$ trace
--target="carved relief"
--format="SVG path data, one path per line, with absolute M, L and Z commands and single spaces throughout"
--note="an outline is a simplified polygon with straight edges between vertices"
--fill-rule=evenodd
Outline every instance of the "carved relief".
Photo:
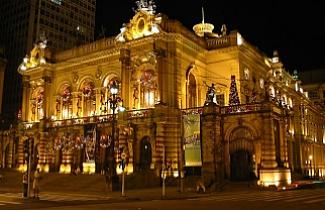
M 95 90 L 95 85 L 93 81 L 89 79 L 85 79 L 87 80 L 84 80 L 80 88 L 80 92 L 82 93 L 82 97 L 83 103 L 82 102 L 83 114 L 85 116 L 90 116 L 95 113 L 96 105 L 96 96 L 94 88 Z
M 62 112 L 62 118 L 64 119 L 68 118 L 72 116 L 72 94 L 71 87 L 69 84 L 65 84 L 63 85 L 62 85 L 59 91 L 56 101 L 56 111 L 57 115 L 60 115 Z M 59 117 L 61 116 L 56 116 Z
M 100 79 L 102 75 L 102 70 L 100 66 L 96 69 L 95 77 L 98 79 Z
M 31 103 L 31 121 L 37 121 L 43 118 L 44 116 L 43 104 L 44 102 L 44 88 L 42 87 L 37 87 L 32 89 L 34 90 L 32 91 L 30 103 Z
M 43 39 L 35 44 L 34 43 L 34 47 L 30 53 L 30 56 L 26 55 L 19 67 L 18 70 L 19 73 L 23 74 L 26 70 L 37 67 L 41 65 L 46 64 L 46 53 L 47 41 L 44 37 Z
M 156 69 L 157 61 L 156 55 L 151 52 L 144 55 L 132 57 L 132 66 L 131 81 L 133 89 L 133 102 L 132 107 L 136 109 L 143 108 L 152 107 L 158 100 L 158 73 Z
M 72 79 L 74 83 L 78 82 L 79 76 L 77 72 L 72 72 Z
M 154 7 L 149 7 L 148 4 L 144 5 L 142 3 L 142 6 L 138 4 L 138 9 L 136 14 L 135 15 L 130 21 L 128 24 L 123 24 L 123 26 L 121 29 L 121 33 L 115 38 L 119 42 L 123 42 L 133 40 L 158 33 L 161 31 L 159 25 L 161 22 L 161 17 L 158 17 L 160 16 L 154 14 L 155 12 L 153 8 Z

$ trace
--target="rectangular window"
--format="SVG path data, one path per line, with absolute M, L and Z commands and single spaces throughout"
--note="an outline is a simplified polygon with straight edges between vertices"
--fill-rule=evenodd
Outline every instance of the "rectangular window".
M 308 97 L 311 99 L 319 99 L 319 95 L 317 91 L 309 91 L 308 93 Z

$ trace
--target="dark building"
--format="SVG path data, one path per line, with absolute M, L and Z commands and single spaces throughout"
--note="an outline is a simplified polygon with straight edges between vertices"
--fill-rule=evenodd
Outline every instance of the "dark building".
M 6 65 L 6 61 L 4 53 L 4 51 L 3 47 L 0 46 L 0 113 L 1 115 L 2 100 L 3 90 L 4 78 L 4 74 Z
M 95 16 L 96 0 L 23 0 L 3 0 L 0 6 L 0 45 L 2 44 L 6 51 L 6 56 L 8 61 L 5 76 L 5 80 L 2 111 L 3 115 L 2 118 L 10 121 L 14 119 L 21 105 L 21 80 L 17 72 L 18 66 L 22 59 L 33 47 L 39 37 L 45 37 L 50 41 L 46 44 L 52 52 L 64 50 L 77 45 L 91 42 L 94 38 Z
M 301 72 L 298 73 L 299 77 L 299 78 L 303 83 L 303 85 L 304 91 L 308 92 L 308 95 L 309 99 L 315 103 L 315 105 L 325 108 L 325 69 L 314 69 L 310 70 Z

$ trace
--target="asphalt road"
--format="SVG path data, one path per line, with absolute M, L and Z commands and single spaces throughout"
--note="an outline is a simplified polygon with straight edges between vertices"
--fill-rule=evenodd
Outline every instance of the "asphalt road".
M 183 209 L 190 210 L 204 209 L 233 210 L 253 210 L 257 209 L 270 210 L 292 210 L 325 210 L 325 188 L 319 189 L 312 189 L 285 191 L 281 192 L 269 191 L 254 191 L 224 192 L 220 192 L 203 197 L 182 199 L 158 200 L 132 200 L 118 199 L 88 198 L 84 196 L 74 197 L 76 196 L 64 196 L 52 194 L 43 196 L 40 200 L 24 200 L 15 198 L 15 194 L 0 194 L 0 209 L 13 210 L 20 209 L 59 210 L 87 210 L 92 209 L 97 210 L 101 209 L 110 210 L 179 210 Z

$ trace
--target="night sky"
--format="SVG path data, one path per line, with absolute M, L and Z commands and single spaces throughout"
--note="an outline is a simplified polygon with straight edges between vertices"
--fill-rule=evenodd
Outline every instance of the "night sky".
M 280 57 L 287 71 L 292 73 L 294 69 L 301 71 L 309 70 L 319 68 L 324 68 L 325 73 L 325 36 L 323 31 L 325 27 L 325 13 L 322 1 L 288 1 L 284 0 L 280 1 L 247 1 L 213 0 L 156 0 L 157 9 L 157 13 L 163 13 L 173 19 L 177 19 L 183 23 L 186 27 L 192 30 L 194 24 L 201 22 L 201 6 L 204 5 L 205 11 L 205 21 L 214 24 L 215 28 L 214 32 L 219 32 L 222 24 L 226 23 L 228 31 L 237 29 L 246 40 L 257 47 L 271 57 L 274 49 L 278 50 Z M 105 28 L 106 36 L 114 36 L 118 34 L 122 24 L 128 22 L 133 17 L 134 13 L 132 8 L 136 7 L 134 0 L 97 0 L 96 23 L 96 34 L 98 34 L 102 26 Z

